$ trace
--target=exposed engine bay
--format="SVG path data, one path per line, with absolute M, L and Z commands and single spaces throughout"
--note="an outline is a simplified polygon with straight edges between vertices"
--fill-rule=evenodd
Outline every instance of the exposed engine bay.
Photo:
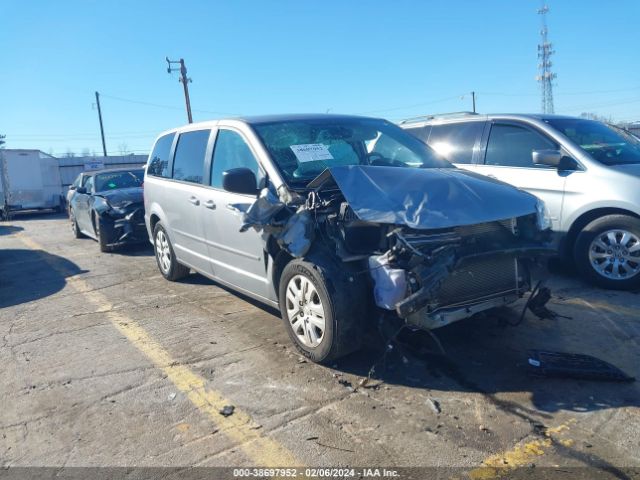
M 547 245 L 548 232 L 541 229 L 534 197 L 525 196 L 509 187 L 503 189 L 483 179 L 476 183 L 473 174 L 457 170 L 453 174 L 433 169 L 418 170 L 387 167 L 348 166 L 328 169 L 309 184 L 306 190 L 290 196 L 265 188 L 257 200 L 245 211 L 243 229 L 254 228 L 262 233 L 265 244 L 275 240 L 280 248 L 297 258 L 303 257 L 316 245 L 356 271 L 368 272 L 367 280 L 371 282 L 375 303 L 381 313 L 390 312 L 413 326 L 430 330 L 488 309 L 511 303 L 533 288 L 534 279 L 544 275 L 543 259 L 553 252 Z M 492 189 L 498 211 L 486 205 L 471 205 L 481 197 L 475 186 Z M 423 186 L 408 188 L 402 176 Z

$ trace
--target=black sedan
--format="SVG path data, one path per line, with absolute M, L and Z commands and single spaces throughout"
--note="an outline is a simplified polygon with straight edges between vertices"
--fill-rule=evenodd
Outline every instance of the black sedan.
M 72 229 L 76 238 L 87 236 L 93 238 L 99 242 L 100 250 L 104 252 L 111 251 L 114 247 L 129 243 L 135 243 L 148 241 L 144 220 L 143 185 L 144 171 L 141 167 L 134 169 L 121 169 L 105 170 L 96 172 L 89 178 L 84 187 L 78 187 L 70 202 L 69 211 Z

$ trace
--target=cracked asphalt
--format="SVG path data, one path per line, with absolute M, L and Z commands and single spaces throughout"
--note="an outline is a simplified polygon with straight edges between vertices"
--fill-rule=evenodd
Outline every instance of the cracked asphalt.
M 464 321 L 436 331 L 447 357 L 421 353 L 414 347 L 434 348 L 428 337 L 420 337 L 412 349 L 397 345 L 385 355 L 374 346 L 325 368 L 305 361 L 294 350 L 276 312 L 237 295 L 194 273 L 179 283 L 166 282 L 157 270 L 151 246 L 128 247 L 114 253 L 101 254 L 94 240 L 73 238 L 65 217 L 44 215 L 23 215 L 0 225 L 0 387 L 3 395 L 0 411 L 0 462 L 3 467 L 228 466 L 361 466 L 455 468 L 458 477 L 495 478 L 514 467 L 565 469 L 588 466 L 600 478 L 631 478 L 627 469 L 640 468 L 640 389 L 637 383 L 616 383 L 528 377 L 526 350 L 534 348 L 594 355 L 616 365 L 632 376 L 640 377 L 640 294 L 633 292 L 613 292 L 592 288 L 556 264 L 550 283 L 554 295 L 548 307 L 567 318 L 540 320 L 529 314 L 519 327 L 506 326 L 504 319 L 515 320 L 521 307 Z M 224 404 L 236 407 L 232 415 L 226 418 L 217 411 Z M 375 364 L 371 382 L 359 384 Z

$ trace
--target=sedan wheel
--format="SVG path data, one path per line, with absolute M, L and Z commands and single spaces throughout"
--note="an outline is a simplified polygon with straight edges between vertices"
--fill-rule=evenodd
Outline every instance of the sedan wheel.
M 70 208 L 69 213 L 70 223 L 72 231 L 73 234 L 75 238 L 79 238 L 83 237 L 83 235 L 78 227 L 74 212 Z
M 288 320 L 294 333 L 300 342 L 307 347 L 314 348 L 318 346 L 324 339 L 325 326 L 325 318 L 323 305 L 315 286 L 305 276 L 297 275 L 289 280 L 286 291 L 286 309 Z

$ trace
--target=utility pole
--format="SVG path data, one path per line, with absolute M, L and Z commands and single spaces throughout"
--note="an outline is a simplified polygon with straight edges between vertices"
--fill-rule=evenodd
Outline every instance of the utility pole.
M 473 113 L 476 113 L 476 96 L 475 91 L 472 91 L 471 93 L 472 97 Z
M 3 154 L 3 151 L 6 135 L 0 135 L 0 183 L 2 187 L 3 198 L 2 199 L 2 208 L 0 208 L 1 220 L 10 220 L 11 216 L 10 208 L 11 202 L 11 196 L 8 172 L 8 166 L 5 158 Z
M 553 86 L 552 81 L 558 76 L 551 71 L 552 63 L 550 59 L 554 52 L 552 44 L 548 40 L 547 16 L 549 9 L 547 5 L 543 3 L 541 8 L 537 12 L 541 17 L 541 42 L 538 46 L 538 53 L 539 63 L 538 65 L 539 73 L 536 79 L 541 84 L 541 107 L 542 113 L 554 113 Z
M 166 59 L 168 66 L 167 71 L 169 74 L 175 71 L 179 71 L 181 75 L 179 80 L 183 85 L 186 107 L 187 111 L 188 123 L 193 123 L 192 116 L 189 94 L 188 85 L 192 80 L 187 77 L 187 71 L 184 60 L 181 57 L 179 61 L 170 61 L 167 56 Z M 179 68 L 175 67 L 172 67 L 172 64 L 177 64 L 181 64 Z
M 99 97 L 99 94 L 96 90 L 95 95 L 96 101 L 99 119 L 100 128 L 101 134 L 102 145 L 103 149 L 103 153 L 105 157 L 107 156 L 107 152 L 104 133 L 103 122 L 101 113 L 101 109 Z

